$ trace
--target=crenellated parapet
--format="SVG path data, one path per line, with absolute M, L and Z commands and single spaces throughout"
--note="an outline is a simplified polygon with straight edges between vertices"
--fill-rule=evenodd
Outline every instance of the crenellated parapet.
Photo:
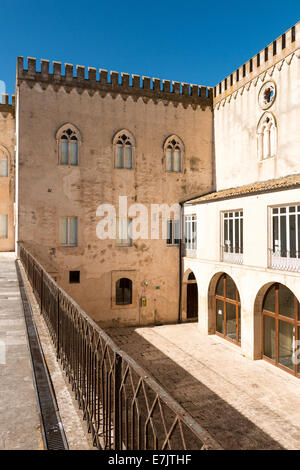
M 89 67 L 87 68 L 77 65 L 76 68 L 71 64 L 65 63 L 63 72 L 61 63 L 54 61 L 51 65 L 48 60 L 41 60 L 40 67 L 38 71 L 36 58 L 27 58 L 28 65 L 26 70 L 24 63 L 23 57 L 17 57 L 17 82 L 26 81 L 29 87 L 33 87 L 38 82 L 43 90 L 50 86 L 57 91 L 62 87 L 68 92 L 75 88 L 81 95 L 86 89 L 91 97 L 98 92 L 102 98 L 108 94 L 114 98 L 120 94 L 125 101 L 130 95 L 135 101 L 141 97 L 145 103 L 152 99 L 155 103 L 162 100 L 167 106 L 170 102 L 177 106 L 180 102 L 184 107 L 191 106 L 196 109 L 199 105 L 204 110 L 207 106 L 212 107 L 213 89 L 208 87 L 165 80 L 122 73 L 100 69 L 98 73 L 96 68 Z
M 260 77 L 264 77 L 267 72 L 271 77 L 276 66 L 280 71 L 284 62 L 290 64 L 294 56 L 300 58 L 300 22 L 287 31 L 244 64 L 223 80 L 214 88 L 214 97 L 213 101 L 215 106 L 219 106 L 220 102 L 225 102 L 230 99 L 231 95 L 239 92 L 240 90 L 242 94 L 244 88 L 249 89 L 249 85 Z
M 15 115 L 15 97 L 13 94 L 11 97 L 11 102 L 10 102 L 8 94 L 2 94 L 2 102 L 0 102 L 0 113 L 2 113 L 6 118 L 8 112 L 10 114 Z

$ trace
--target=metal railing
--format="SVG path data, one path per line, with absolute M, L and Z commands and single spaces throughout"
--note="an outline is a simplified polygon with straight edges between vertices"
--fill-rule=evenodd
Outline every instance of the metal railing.
M 241 248 L 234 248 L 235 252 L 230 252 L 228 251 L 228 247 L 222 245 L 221 248 L 221 258 L 223 262 L 231 263 L 236 264 L 243 264 L 243 254 Z
M 279 250 L 273 251 L 273 249 L 269 249 L 269 266 L 274 269 L 298 272 L 300 271 L 300 253 L 296 251 L 291 252 L 286 250 Z
M 129 450 L 167 450 L 220 449 L 220 447 L 211 437 L 172 397 L 129 356 L 118 348 L 112 340 L 56 283 L 24 246 L 19 245 L 20 258 L 49 330 L 58 357 L 68 378 L 88 426 L 88 430 L 92 433 L 93 444 L 100 449 Z

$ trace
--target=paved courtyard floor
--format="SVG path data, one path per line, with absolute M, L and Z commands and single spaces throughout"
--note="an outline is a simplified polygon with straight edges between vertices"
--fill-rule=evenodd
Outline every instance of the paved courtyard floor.
M 119 346 L 144 367 L 212 436 L 224 449 L 300 449 L 300 380 L 262 360 L 253 361 L 242 356 L 240 348 L 217 336 L 204 336 L 200 334 L 196 323 L 139 328 L 110 328 L 106 330 Z
M 33 376 L 21 299 L 15 265 L 15 253 L 0 253 L 0 449 L 21 450 L 37 450 L 43 448 L 36 394 L 33 383 Z

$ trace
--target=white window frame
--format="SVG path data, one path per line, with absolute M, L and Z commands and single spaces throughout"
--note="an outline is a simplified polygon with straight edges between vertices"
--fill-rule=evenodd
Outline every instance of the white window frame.
M 132 220 L 134 219 L 126 217 L 128 218 L 117 218 L 116 223 L 116 242 L 117 246 L 122 247 L 128 247 L 132 246 Z
M 168 219 L 167 222 L 167 238 L 166 240 L 167 246 L 176 246 L 180 245 L 181 235 L 181 219 Z
M 244 231 L 243 222 L 243 209 L 235 209 L 233 210 L 227 210 L 221 212 L 222 236 L 221 255 L 223 263 L 224 262 L 239 264 L 243 264 L 243 251 L 244 247 L 243 240 Z M 236 245 L 236 221 L 238 221 L 238 228 L 237 226 L 238 234 L 238 245 Z M 232 240 L 230 240 L 230 224 L 232 221 Z
M 269 207 L 270 221 L 269 225 L 270 229 L 269 262 L 270 267 L 275 269 L 295 271 L 300 271 L 300 238 L 299 234 L 300 230 L 300 203 L 290 203 L 288 204 L 283 204 Z M 295 250 L 291 250 L 291 216 L 295 216 Z M 283 249 L 282 240 L 282 232 L 281 219 L 285 219 L 285 241 L 286 249 Z M 276 219 L 278 239 L 274 240 L 274 222 Z M 291 256 L 293 254 L 296 256 Z
M 62 216 L 64 217 L 60 217 L 60 228 L 59 226 L 60 232 L 60 246 L 67 247 L 77 247 L 78 245 L 78 217 L 74 216 Z M 76 241 L 73 243 L 70 242 L 71 236 L 70 220 L 76 220 Z M 67 222 L 67 238 L 66 243 L 63 242 L 61 238 L 61 225 L 63 220 L 66 220 Z
M 190 255 L 194 256 L 196 252 L 197 248 L 197 215 L 195 214 L 188 214 L 184 215 L 184 235 L 185 251 L 187 256 L 191 256 Z M 193 229 L 193 224 L 195 228 L 195 230 L 193 230 Z

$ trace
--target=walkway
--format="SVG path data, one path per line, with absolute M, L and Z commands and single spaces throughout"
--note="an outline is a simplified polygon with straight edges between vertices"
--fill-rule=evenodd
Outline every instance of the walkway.
M 15 253 L 0 253 L 0 449 L 21 450 L 37 450 L 43 448 L 36 395 L 33 383 L 33 378 L 25 324 L 15 265 Z
M 116 343 L 154 376 L 162 385 L 219 443 L 224 449 L 300 449 L 300 380 L 262 360 L 252 361 L 242 356 L 240 348 L 217 336 L 204 336 L 200 334 L 196 323 L 140 328 L 111 328 L 106 330 Z

